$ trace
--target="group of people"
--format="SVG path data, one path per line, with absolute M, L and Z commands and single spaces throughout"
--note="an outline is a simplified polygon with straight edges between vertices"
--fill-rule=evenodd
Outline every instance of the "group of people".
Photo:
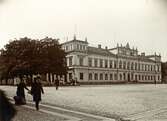
M 26 83 L 25 85 L 24 79 L 20 81 L 20 82 L 17 86 L 16 96 L 14 96 L 15 104 L 26 104 L 25 92 L 24 90 L 25 88 L 28 92 L 28 93 L 32 95 L 33 99 L 33 100 L 35 103 L 36 110 L 39 110 L 39 103 L 41 100 L 41 96 L 42 92 L 44 95 L 44 91 L 42 86 L 40 77 L 36 77 L 31 85 L 31 90 L 27 88 Z

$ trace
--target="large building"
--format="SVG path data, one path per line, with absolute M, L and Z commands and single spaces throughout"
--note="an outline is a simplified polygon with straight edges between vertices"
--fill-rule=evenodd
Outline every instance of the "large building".
M 86 82 L 119 82 L 161 82 L 161 56 L 156 54 L 150 55 L 145 55 L 145 53 L 143 53 L 139 54 L 138 50 L 130 47 L 128 42 L 126 46 L 118 45 L 114 48 L 106 48 L 108 47 L 102 48 L 100 44 L 96 47 L 89 46 L 89 45 L 86 38 L 84 41 L 77 39 L 75 35 L 73 39 L 74 40 L 68 41 L 62 44 L 62 48 L 67 52 L 67 65 L 69 69 L 67 76 L 67 80 L 74 79 L 78 79 L 76 80 L 83 83 Z

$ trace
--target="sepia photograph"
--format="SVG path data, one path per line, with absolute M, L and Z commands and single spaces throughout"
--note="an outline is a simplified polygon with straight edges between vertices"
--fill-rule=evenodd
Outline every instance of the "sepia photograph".
M 0 121 L 167 121 L 167 0 L 0 0 Z

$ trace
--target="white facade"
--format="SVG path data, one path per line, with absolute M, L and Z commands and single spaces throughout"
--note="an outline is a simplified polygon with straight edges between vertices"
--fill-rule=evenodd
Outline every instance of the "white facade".
M 114 48 L 110 49 L 106 48 L 105 49 L 101 48 L 101 45 L 98 45 L 98 47 L 92 47 L 88 46 L 87 38 L 85 41 L 77 40 L 75 36 L 74 39 L 70 41 L 66 42 L 62 44 L 62 48 L 67 52 L 67 65 L 69 69 L 67 76 L 68 81 L 73 78 L 78 78 L 76 79 L 80 82 L 156 82 L 161 82 L 161 56 L 156 54 L 147 56 L 143 53 L 140 55 L 138 54 L 138 50 L 133 48 L 134 49 L 131 49 L 128 43 L 126 46 L 120 46 L 118 44 L 116 48 Z

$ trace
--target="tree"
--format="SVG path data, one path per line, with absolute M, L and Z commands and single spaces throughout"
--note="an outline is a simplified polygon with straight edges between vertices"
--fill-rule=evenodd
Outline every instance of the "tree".
M 54 39 L 46 37 L 46 38 L 39 40 L 33 40 L 29 38 L 25 37 L 26 38 L 21 38 L 18 40 L 14 39 L 16 40 L 9 42 L 9 44 L 5 45 L 4 49 L 1 50 L 1 57 L 0 55 L 1 61 L 1 65 L 0 70 L 1 68 L 2 73 L 6 79 L 17 76 L 19 76 L 21 80 L 24 75 L 31 76 L 31 78 L 33 74 L 44 74 L 48 73 L 59 74 L 66 74 L 67 70 L 66 62 L 65 58 L 66 54 L 61 48 L 61 46 L 58 41 L 58 39 Z

